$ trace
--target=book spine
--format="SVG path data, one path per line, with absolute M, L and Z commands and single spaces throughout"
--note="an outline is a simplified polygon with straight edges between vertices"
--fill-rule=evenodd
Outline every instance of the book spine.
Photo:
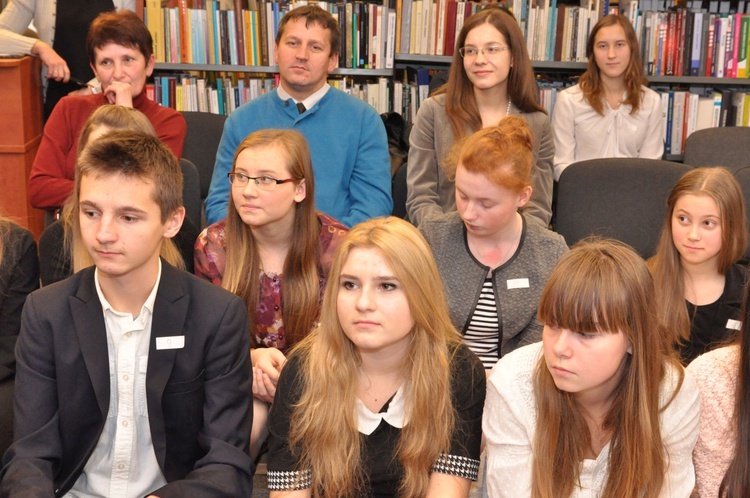
M 750 29 L 750 15 L 744 14 L 741 19 L 739 50 L 737 68 L 737 78 L 748 78 L 748 36 Z
M 244 24 L 244 17 L 243 13 L 242 0 L 233 0 L 237 48 L 237 63 L 240 65 L 246 65 L 245 35 Z
M 715 76 L 715 68 L 714 55 L 716 39 L 716 16 L 712 14 L 710 16 L 707 44 L 706 63 L 706 71 L 705 76 L 710 77 Z
M 703 12 L 694 13 L 693 21 L 693 37 L 691 49 L 690 76 L 698 76 L 701 62 L 702 31 L 703 19 Z
M 675 55 L 676 57 L 677 16 L 676 12 L 670 11 L 668 14 L 668 24 L 665 45 L 666 43 L 666 56 L 665 75 L 670 76 L 675 74 Z

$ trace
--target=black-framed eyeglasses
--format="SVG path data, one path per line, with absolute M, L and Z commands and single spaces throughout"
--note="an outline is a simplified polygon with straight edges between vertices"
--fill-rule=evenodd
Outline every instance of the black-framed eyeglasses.
M 227 176 L 231 184 L 236 187 L 245 187 L 251 179 L 259 189 L 267 191 L 272 191 L 276 189 L 277 185 L 297 180 L 293 178 L 280 180 L 266 175 L 256 177 L 252 177 L 239 173 L 228 173 Z
M 500 45 L 492 45 L 482 48 L 480 48 L 469 46 L 462 47 L 458 49 L 460 55 L 464 58 L 472 58 L 478 56 L 480 53 L 485 55 L 487 57 L 491 57 L 500 55 L 503 51 L 509 50 L 509 47 Z

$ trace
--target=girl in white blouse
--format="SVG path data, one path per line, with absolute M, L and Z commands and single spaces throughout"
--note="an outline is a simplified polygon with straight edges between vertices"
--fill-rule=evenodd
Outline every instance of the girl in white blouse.
M 630 248 L 612 240 L 592 240 L 578 245 L 560 259 L 541 297 L 538 315 L 544 326 L 542 343 L 526 346 L 500 359 L 489 378 L 482 430 L 487 440 L 487 490 L 490 497 L 627 497 L 638 498 L 665 497 L 689 497 L 696 481 L 691 456 L 699 431 L 699 399 L 696 385 L 670 353 L 654 312 L 654 283 L 644 261 Z
M 555 181 L 559 179 L 563 171 L 572 163 L 584 160 L 611 157 L 629 157 L 661 159 L 664 149 L 664 119 L 659 95 L 646 87 L 647 81 L 643 74 L 639 45 L 630 21 L 622 15 L 610 15 L 601 19 L 591 31 L 587 45 L 588 68 L 580 78 L 578 84 L 558 93 L 552 119 L 552 124 L 555 147 L 554 168 Z

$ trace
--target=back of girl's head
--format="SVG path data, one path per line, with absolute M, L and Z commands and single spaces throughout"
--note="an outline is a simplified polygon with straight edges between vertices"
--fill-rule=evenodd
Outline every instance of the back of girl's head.
M 654 310 L 654 284 L 646 263 L 632 248 L 618 241 L 607 239 L 589 239 L 578 244 L 561 258 L 549 278 L 540 300 L 538 315 L 541 322 L 575 331 L 589 332 L 598 331 L 613 332 L 622 331 L 632 344 L 634 357 L 661 351 L 662 345 Z
M 701 167 L 690 171 L 681 177 L 672 190 L 667 201 L 667 215 L 657 251 L 658 258 L 673 258 L 679 262 L 679 255 L 672 240 L 672 224 L 675 206 L 679 199 L 685 195 L 706 195 L 714 200 L 719 212 L 722 240 L 717 265 L 718 271 L 723 274 L 727 271 L 730 266 L 742 257 L 747 247 L 746 207 L 741 187 L 734 176 L 726 169 L 722 167 Z
M 150 120 L 141 112 L 136 109 L 112 104 L 107 104 L 97 108 L 89 117 L 82 128 L 78 144 L 77 156 L 89 142 L 89 138 L 94 131 L 101 127 L 105 127 L 109 130 L 127 130 L 141 132 L 156 137 L 157 134 Z
M 359 224 L 350 230 L 338 249 L 329 274 L 329 283 L 324 298 L 322 314 L 324 328 L 333 328 L 340 330 L 336 308 L 339 288 L 339 280 L 343 266 L 352 250 L 360 248 L 373 248 L 379 250 L 403 289 L 409 303 L 409 307 L 417 329 L 427 332 L 432 338 L 444 341 L 455 332 L 450 324 L 441 281 L 430 247 L 424 238 L 412 224 L 395 217 L 373 219 Z
M 524 119 L 512 115 L 502 119 L 497 126 L 479 130 L 464 140 L 455 143 L 447 163 L 447 175 L 451 180 L 455 180 L 456 170 L 459 164 L 470 173 L 481 174 L 495 184 L 515 192 L 519 192 L 531 184 L 533 161 L 533 137 Z

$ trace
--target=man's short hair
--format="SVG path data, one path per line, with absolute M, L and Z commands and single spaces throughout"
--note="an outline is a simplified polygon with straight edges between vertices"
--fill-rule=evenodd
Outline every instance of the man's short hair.
M 89 27 L 86 43 L 87 55 L 91 64 L 95 66 L 96 58 L 95 49 L 100 49 L 106 45 L 112 43 L 126 47 L 138 49 L 144 56 L 147 64 L 153 52 L 153 42 L 151 34 L 144 23 L 134 12 L 127 10 L 119 10 L 112 12 L 106 12 L 97 16 Z
M 305 18 L 305 26 L 309 28 L 312 24 L 316 24 L 329 31 L 330 55 L 338 54 L 340 47 L 340 31 L 338 23 L 334 17 L 328 12 L 317 6 L 308 5 L 299 7 L 292 10 L 285 14 L 280 21 L 275 41 L 277 45 L 280 43 L 285 28 L 288 23 Z
M 183 181 L 181 169 L 176 158 L 169 148 L 153 136 L 140 132 L 125 130 L 116 130 L 108 133 L 87 146 L 79 156 L 76 164 L 75 195 L 76 202 L 80 201 L 80 187 L 82 177 L 87 175 L 106 176 L 117 174 L 149 181 L 154 184 L 153 199 L 160 208 L 162 224 L 182 205 L 182 189 Z

